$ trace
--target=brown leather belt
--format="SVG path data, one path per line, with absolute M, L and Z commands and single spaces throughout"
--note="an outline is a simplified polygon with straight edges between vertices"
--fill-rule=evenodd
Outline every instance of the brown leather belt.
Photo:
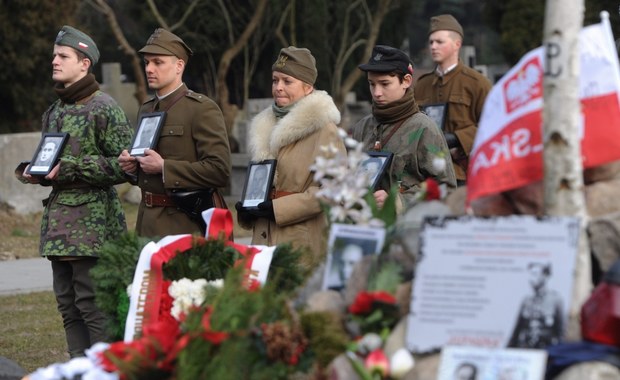
M 270 193 L 270 199 L 275 199 L 290 195 L 294 194 L 298 194 L 295 192 L 282 191 L 280 190 L 272 189 Z
M 145 191 L 142 191 L 142 199 L 147 207 L 176 207 L 175 203 L 173 202 L 172 198 L 165 194 L 157 194 Z

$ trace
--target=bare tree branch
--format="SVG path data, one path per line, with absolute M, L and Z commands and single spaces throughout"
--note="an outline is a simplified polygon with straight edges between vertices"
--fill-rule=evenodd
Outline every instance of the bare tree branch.
M 109 6 L 105 0 L 88 0 L 88 4 L 105 16 L 112 31 L 123 52 L 129 56 L 132 69 L 133 69 L 136 83 L 136 91 L 134 95 L 141 105 L 146 100 L 147 96 L 146 84 L 142 70 L 142 61 L 135 49 L 131 46 L 125 37 L 123 32 L 119 24 L 113 9 Z
M 226 79 L 231 62 L 247 44 L 252 35 L 261 22 L 269 0 L 259 0 L 257 4 L 252 17 L 246 26 L 245 29 L 232 46 L 223 53 L 219 63 L 216 82 L 216 98 L 222 110 L 228 130 L 231 130 L 238 108 L 234 105 L 230 104 L 229 99 L 229 92 Z
M 290 45 L 288 42 L 288 40 L 284 35 L 282 31 L 284 24 L 289 12 L 292 12 L 292 2 L 288 2 L 288 3 L 282 14 L 282 15 L 275 30 L 275 34 L 282 46 L 286 47 Z
M 184 24 L 186 20 L 192 13 L 194 9 L 198 4 L 201 0 L 193 0 L 187 8 L 181 18 L 175 24 L 171 26 L 169 30 L 172 31 L 176 30 L 178 28 Z M 148 1 L 152 1 L 154 0 L 150 0 Z
M 147 3 L 158 24 L 162 27 L 168 30 L 170 30 L 170 28 L 168 24 L 159 11 L 156 5 L 153 0 L 147 0 Z
M 230 44 L 234 44 L 234 32 L 229 12 L 225 5 L 223 0 L 218 0 L 218 5 L 219 5 L 223 15 L 225 22 L 227 26 L 228 34 L 228 40 Z
M 375 45 L 379 35 L 380 29 L 384 19 L 391 9 L 392 0 L 380 0 L 374 13 L 370 12 L 366 1 L 362 1 L 362 3 L 366 16 L 370 21 L 370 27 L 366 39 L 361 39 L 352 43 L 350 47 L 357 47 L 365 42 L 364 53 L 360 63 L 366 62 L 369 58 Z M 336 105 L 342 110 L 344 106 L 344 100 L 346 95 L 360 78 L 361 73 L 358 69 L 350 72 L 342 84 L 338 87 L 338 82 L 334 81 L 333 90 L 333 95 Z M 344 67 L 344 61 L 336 65 L 335 70 L 340 70 L 341 74 Z M 342 57 L 349 57 L 353 50 L 349 49 L 347 53 L 342 55 Z M 340 47 L 344 50 L 346 48 Z

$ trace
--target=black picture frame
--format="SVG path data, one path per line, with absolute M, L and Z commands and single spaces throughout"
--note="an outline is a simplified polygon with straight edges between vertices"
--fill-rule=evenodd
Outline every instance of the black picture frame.
M 152 149 L 156 146 L 159 134 L 165 120 L 166 112 L 153 112 L 141 114 L 136 132 L 132 141 L 130 152 L 130 156 L 144 156 L 144 151 L 147 149 Z
M 421 107 L 424 113 L 431 118 L 442 131 L 446 130 L 445 129 L 445 122 L 447 113 L 448 103 L 437 103 L 433 104 L 429 104 Z
M 263 202 L 269 199 L 276 167 L 277 160 L 266 160 L 259 162 L 250 162 L 248 166 L 241 202 L 244 209 L 257 209 L 258 204 Z
M 370 157 L 359 163 L 358 173 L 370 171 L 369 183 L 368 184 L 371 189 L 376 190 L 384 174 L 389 171 L 389 169 L 394 153 L 382 151 L 370 151 L 365 153 Z
M 60 133 L 44 133 L 31 161 L 31 165 L 26 169 L 26 173 L 33 176 L 47 176 L 58 162 L 60 155 L 62 152 L 69 139 L 69 134 L 62 132 Z

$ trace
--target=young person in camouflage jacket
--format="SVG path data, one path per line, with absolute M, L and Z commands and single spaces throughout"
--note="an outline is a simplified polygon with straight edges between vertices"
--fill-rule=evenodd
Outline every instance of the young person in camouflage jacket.
M 40 253 L 51 261 L 53 273 L 53 286 L 59 310 L 62 316 L 70 357 L 83 356 L 85 350 L 97 342 L 106 340 L 104 314 L 95 306 L 94 287 L 88 271 L 96 265 L 99 252 L 104 242 L 116 238 L 126 231 L 126 222 L 121 203 L 113 185 L 126 181 L 117 159 L 121 151 L 132 143 L 132 129 L 124 112 L 110 96 L 99 90 L 99 86 L 91 72 L 99 57 L 99 52 L 93 40 L 81 31 L 65 25 L 58 34 L 54 43 L 52 66 L 52 79 L 56 82 L 55 91 L 59 97 L 43 115 L 43 132 L 66 132 L 70 136 L 67 144 L 59 155 L 59 161 L 45 178 L 23 174 L 29 183 L 51 186 L 52 190 L 44 205 L 41 229 Z
M 412 200 L 421 189 L 421 184 L 429 177 L 440 183 L 444 183 L 450 188 L 456 188 L 456 179 L 446 141 L 441 131 L 429 117 L 418 109 L 411 86 L 413 82 L 413 67 L 407 55 L 398 49 L 382 45 L 376 45 L 368 62 L 359 66 L 361 70 L 366 72 L 372 99 L 372 113 L 359 121 L 353 126 L 352 137 L 363 143 L 365 149 L 392 153 L 393 157 L 388 172 L 383 176 L 378 189 L 373 193 L 378 206 L 382 207 L 391 187 L 398 186 L 400 191 L 396 206 L 398 211 L 402 211 L 408 202 Z

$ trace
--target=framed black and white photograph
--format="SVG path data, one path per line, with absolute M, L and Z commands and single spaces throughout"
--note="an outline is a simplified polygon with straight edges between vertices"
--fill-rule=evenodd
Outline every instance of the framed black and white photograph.
M 322 288 L 325 290 L 341 290 L 346 286 L 347 282 L 352 275 L 357 264 L 365 257 L 371 255 L 378 255 L 381 251 L 385 241 L 385 229 L 381 228 L 358 225 L 342 224 L 335 223 L 331 226 L 328 243 L 328 254 Z
M 269 198 L 276 166 L 276 160 L 267 160 L 259 162 L 250 162 L 247 170 L 247 174 L 241 201 L 243 208 L 256 209 L 257 205 L 265 201 Z
M 146 149 L 153 149 L 157 143 L 160 130 L 164 123 L 165 117 L 165 112 L 154 112 L 152 113 L 146 113 L 141 115 L 137 129 L 131 146 L 130 155 L 135 156 L 143 156 Z
M 46 176 L 53 168 L 58 161 L 60 155 L 69 138 L 69 133 L 44 133 L 36 150 L 30 165 L 25 173 L 35 176 Z
M 369 157 L 365 160 L 361 162 L 358 171 L 361 173 L 368 173 L 369 182 L 368 183 L 370 188 L 376 190 L 384 174 L 389 171 L 389 169 L 393 155 L 392 153 L 388 152 L 375 151 L 365 152 Z
M 448 103 L 439 103 L 437 104 L 431 104 L 424 106 L 419 107 L 423 110 L 424 114 L 425 113 L 431 118 L 442 131 L 445 130 L 445 118 L 446 118 Z

